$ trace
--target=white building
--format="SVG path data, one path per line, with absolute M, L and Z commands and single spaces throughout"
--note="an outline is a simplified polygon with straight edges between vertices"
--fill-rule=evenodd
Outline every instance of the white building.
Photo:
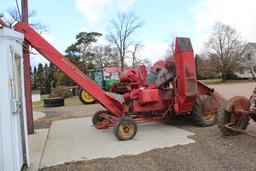
M 24 87 L 23 68 L 22 47 L 23 39 L 23 35 L 14 31 L 10 29 L 0 27 L 0 58 L 1 62 L 0 71 L 1 74 L 0 79 L 0 96 L 1 94 L 0 103 L 0 171 L 16 171 L 20 170 L 25 164 L 29 164 L 29 157 L 27 129 L 26 115 L 25 100 Z
M 249 67 L 253 69 L 255 77 L 256 75 L 256 43 L 248 43 L 245 48 L 245 49 L 244 53 L 242 57 L 243 61 L 243 67 L 240 68 L 239 72 L 235 72 L 236 75 L 240 78 L 251 78 L 252 76 L 251 71 L 250 73 Z

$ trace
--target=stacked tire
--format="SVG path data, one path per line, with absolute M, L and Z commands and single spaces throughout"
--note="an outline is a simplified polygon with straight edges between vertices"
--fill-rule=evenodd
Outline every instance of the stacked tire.
M 44 99 L 44 107 L 48 108 L 51 107 L 55 107 L 64 106 L 64 98 L 60 97 L 55 97 L 57 98 L 52 98 Z

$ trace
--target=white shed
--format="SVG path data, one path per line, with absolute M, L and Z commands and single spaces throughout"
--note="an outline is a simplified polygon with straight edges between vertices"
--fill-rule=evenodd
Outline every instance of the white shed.
M 26 117 L 25 98 L 24 89 L 23 64 L 22 51 L 23 35 L 10 29 L 4 28 L 0 28 L 0 58 L 1 62 L 0 69 L 1 76 L 0 77 L 0 171 L 17 171 L 21 169 L 25 164 L 29 164 L 29 158 L 27 126 Z

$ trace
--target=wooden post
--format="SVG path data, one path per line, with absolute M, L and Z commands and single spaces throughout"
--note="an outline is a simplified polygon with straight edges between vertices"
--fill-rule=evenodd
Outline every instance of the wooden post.
M 33 113 L 32 108 L 31 89 L 30 72 L 30 58 L 29 49 L 29 45 L 26 41 L 24 44 L 23 50 L 24 66 L 24 71 L 25 89 L 26 103 L 27 119 L 28 134 L 33 134 L 34 132 Z M 29 23 L 28 10 L 28 0 L 21 0 L 22 12 L 22 21 L 28 24 Z

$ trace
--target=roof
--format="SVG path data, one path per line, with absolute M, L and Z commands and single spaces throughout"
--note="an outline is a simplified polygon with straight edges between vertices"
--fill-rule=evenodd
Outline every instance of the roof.
M 121 67 L 117 67 L 119 66 L 115 67 L 105 67 L 104 70 L 105 72 L 112 73 L 117 72 L 121 72 Z M 131 69 L 135 67 L 124 67 L 125 70 Z M 146 67 L 147 71 L 150 71 L 151 69 L 151 67 Z
M 246 45 L 249 46 L 250 46 L 254 49 L 256 49 L 256 43 L 252 42 L 250 42 Z

